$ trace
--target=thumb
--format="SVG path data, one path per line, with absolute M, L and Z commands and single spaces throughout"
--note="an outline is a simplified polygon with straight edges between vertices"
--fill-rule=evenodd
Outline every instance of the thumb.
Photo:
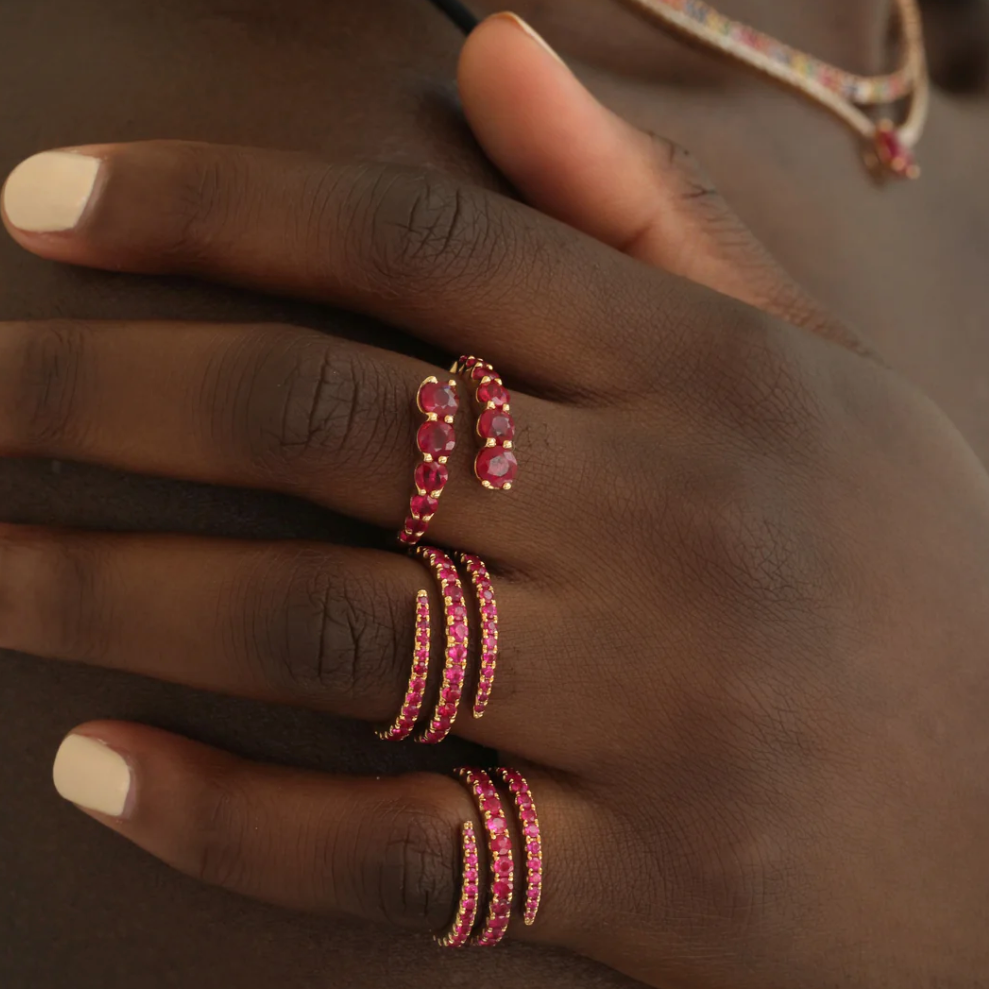
M 533 29 L 514 14 L 498 14 L 486 20 L 467 38 L 459 66 L 459 85 L 465 112 L 475 136 L 493 162 L 534 207 L 638 259 L 731 296 L 859 351 L 867 350 L 857 336 L 838 323 L 783 270 L 712 185 L 688 153 L 672 143 L 639 130 L 600 104 Z

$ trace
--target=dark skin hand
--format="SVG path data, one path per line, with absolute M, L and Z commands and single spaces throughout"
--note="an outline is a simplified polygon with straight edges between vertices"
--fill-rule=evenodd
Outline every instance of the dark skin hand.
M 277 731 L 273 732 L 270 738 L 265 739 L 263 745 L 255 738 L 251 744 L 238 744 L 235 738 L 229 741 L 225 738 L 219 737 L 215 730 L 212 734 L 203 731 L 201 727 L 197 729 L 193 728 L 186 728 L 187 734 L 193 734 L 200 738 L 205 738 L 210 741 L 220 742 L 222 744 L 227 744 L 231 747 L 239 749 L 239 751 L 251 754 L 269 754 L 284 755 L 286 760 L 298 764 L 305 761 L 304 758 L 299 758 L 299 753 L 302 749 L 304 744 L 309 744 L 309 738 L 304 743 L 301 738 L 294 751 L 287 752 L 283 750 L 277 753 L 274 747 L 275 743 L 273 740 L 277 735 Z M 355 958 L 353 970 L 354 974 L 351 981 L 347 983 L 346 976 L 343 984 L 363 985 L 361 984 L 371 985 L 378 984 L 372 980 L 376 977 L 367 966 L 367 962 Z M 25 666 L 17 666 L 15 672 L 17 677 L 23 676 L 26 685 L 24 695 L 25 701 L 28 697 L 28 688 L 33 687 L 37 690 L 37 680 L 34 685 L 28 683 L 32 675 Z M 153 713 L 149 715 L 139 711 L 129 711 L 127 710 L 121 711 L 119 707 L 113 709 L 112 712 L 116 717 L 123 713 L 133 717 L 139 717 L 143 720 L 150 720 L 154 721 L 159 719 L 155 717 Z M 148 527 L 132 508 L 132 513 L 128 516 L 121 516 L 117 513 L 118 517 L 125 520 L 130 519 L 130 524 L 136 527 Z M 77 720 L 81 720 L 92 716 L 93 712 L 92 700 L 88 699 L 88 706 L 80 705 Z M 809 257 L 801 257 L 798 255 L 793 255 L 791 262 L 791 267 L 799 267 L 802 265 L 812 267 L 811 263 L 813 259 Z M 939 456 L 947 456 L 948 452 L 951 448 L 951 442 L 945 443 L 940 433 L 941 438 L 935 445 L 938 449 L 935 453 Z M 571 975 L 569 983 L 564 982 L 560 984 L 574 984 L 574 979 L 578 978 L 587 980 L 577 984 L 584 984 L 593 985 L 593 976 L 582 971 L 579 975 Z M 900 359 L 896 362 L 900 365 L 905 363 L 909 363 L 904 356 L 910 354 L 909 345 L 914 341 L 907 339 L 902 350 L 896 356 Z M 256 731 L 261 739 L 263 736 L 263 730 L 269 726 L 264 724 L 260 729 L 256 720 L 249 727 L 245 726 L 245 734 L 252 734 Z M 36 514 L 41 516 L 37 521 L 47 521 L 51 520 L 54 513 L 51 510 L 50 506 L 46 506 Z M 901 424 L 905 420 L 910 422 L 910 416 L 902 408 L 897 410 L 897 414 L 890 418 Z M 964 612 L 968 606 L 964 597 L 951 603 L 951 608 Z M 726 601 L 730 603 L 732 596 L 730 592 L 726 593 L 724 591 L 716 597 L 723 607 Z M 948 355 L 949 360 L 956 355 L 950 346 L 947 345 L 939 348 L 940 353 Z M 917 368 L 918 371 L 922 370 L 928 373 L 935 378 L 939 366 L 933 365 L 928 368 Z M 293 712 L 290 718 L 286 717 L 284 722 L 287 726 L 293 722 L 298 723 L 300 717 L 297 712 Z M 179 721 L 179 719 L 172 717 L 171 723 L 165 722 L 168 727 L 183 729 L 183 725 Z M 683 604 L 686 607 L 700 599 L 696 593 L 687 595 L 687 601 Z M 76 843 L 72 847 L 78 849 L 80 846 L 79 842 L 85 842 L 90 832 L 84 832 L 80 831 L 79 836 L 85 835 L 87 837 L 76 838 Z M 842 193 L 848 193 L 852 186 L 852 171 L 850 167 L 848 170 L 848 188 L 842 188 Z M 978 373 L 978 365 L 970 353 L 970 357 L 976 366 L 964 369 L 970 374 L 974 374 Z M 166 307 L 162 305 L 153 315 L 157 316 L 170 315 Z M 977 758 L 980 753 L 974 753 L 965 760 L 971 762 L 974 766 L 979 764 Z M 870 391 L 870 402 L 874 402 L 879 398 L 884 398 L 889 396 L 880 395 L 876 395 L 874 391 Z M 25 734 L 25 738 L 30 737 L 35 738 L 37 734 L 37 724 L 31 726 L 31 735 Z M 855 309 L 854 296 L 850 296 L 846 311 Z M 972 545 L 968 546 L 966 552 L 976 553 L 978 547 L 973 539 Z M 65 135 L 61 135 L 58 140 L 53 140 L 47 143 L 55 144 L 66 143 Z M 186 697 L 183 693 L 181 702 L 184 706 L 190 703 L 201 703 L 201 700 L 187 701 Z M 535 977 L 543 985 L 548 984 L 546 980 L 546 976 L 541 973 Z M 314 764 L 322 764 L 322 768 L 329 768 L 329 763 L 325 760 L 314 760 Z M 679 809 L 684 813 L 688 813 L 690 809 L 690 802 L 688 799 L 684 806 Z M 767 442 L 764 446 L 760 446 L 760 449 L 765 449 L 768 455 L 772 448 L 772 444 Z M 944 616 L 951 613 L 943 609 L 939 616 L 939 622 L 944 622 Z M 702 798 L 709 799 L 713 797 L 713 793 L 698 794 L 698 799 Z M 961 658 L 956 648 L 952 658 L 957 662 L 961 662 Z M 645 752 L 647 743 L 643 740 L 637 749 Z M 78 306 L 73 309 L 73 315 L 88 315 L 84 312 L 80 313 Z M 916 795 L 913 795 L 912 803 L 908 801 L 909 806 L 913 807 L 917 805 L 917 800 Z M 133 697 L 134 688 L 132 684 L 128 684 L 127 691 Z M 358 769 L 363 768 L 355 762 L 351 765 L 345 768 Z M 884 354 L 889 360 L 889 346 L 883 346 Z M 83 504 L 82 500 L 76 495 L 74 500 L 76 505 L 78 506 Z M 973 695 L 971 701 L 973 705 L 977 704 L 977 695 L 973 690 Z M 911 645 L 915 650 L 917 647 L 917 636 L 914 636 Z M 963 828 L 965 823 L 961 820 L 955 822 L 956 827 Z M 681 796 L 686 797 L 690 790 L 680 789 Z M 120 315 L 120 313 L 111 313 L 101 312 L 94 315 Z M 264 976 L 262 974 L 255 972 L 254 978 L 263 980 Z M 121 895 L 119 889 L 111 894 L 114 899 Z M 941 738 L 941 744 L 950 745 L 952 741 Z M 935 634 L 938 630 L 927 629 L 927 635 Z M 957 557 L 952 563 L 955 568 L 960 565 Z M 106 859 L 110 862 L 110 857 L 109 846 L 107 846 Z M 119 856 L 119 850 L 114 847 L 112 855 Z M 954 575 L 953 580 L 957 581 L 957 576 L 958 570 L 953 569 Z M 973 571 L 973 585 L 978 586 L 975 577 L 975 571 Z M 94 521 L 98 520 L 98 516 L 94 513 L 90 518 Z M 950 875 L 950 868 L 946 871 L 942 870 L 942 875 Z M 191 896 L 192 894 L 186 892 L 186 887 L 183 887 L 183 895 Z M 933 471 L 935 466 L 928 464 L 927 466 L 929 471 Z M 918 780 L 911 780 L 911 785 L 918 785 Z M 912 282 L 909 288 L 916 291 L 916 287 Z M 863 302 L 862 304 L 863 312 L 867 309 L 867 305 Z M 296 321 L 312 323 L 311 319 L 305 320 L 298 320 Z M 940 396 L 943 401 L 951 396 L 947 395 Z M 424 968 L 429 968 L 430 962 L 426 960 Z M 15 689 L 19 685 L 15 676 L 14 683 Z M 904 634 L 904 629 L 900 628 L 897 634 Z M 7 724 L 12 724 L 13 714 L 9 720 L 8 718 Z M 19 775 L 23 775 L 24 769 L 21 765 Z M 262 985 L 267 984 L 263 981 L 257 981 L 256 984 Z M 915 302 L 919 301 L 917 296 L 911 296 Z M 716 649 L 712 648 L 710 651 L 712 655 L 716 653 Z M 736 979 L 734 984 L 745 984 Z M 225 908 L 232 909 L 229 904 L 225 903 Z M 863 288 L 863 300 L 867 295 Z M 918 325 L 911 321 L 906 325 Z M 63 722 L 61 728 L 67 727 L 67 724 Z M 696 866 L 696 862 L 692 859 L 691 864 Z M 266 914 L 264 923 L 269 922 Z M 144 504 L 148 505 L 146 494 Z M 713 593 L 711 589 L 708 589 L 707 594 Z M 80 521 L 90 521 L 90 519 L 80 519 Z M 871 331 L 874 325 L 868 324 Z M 578 947 L 586 947 L 586 945 L 575 945 Z M 149 694 L 147 695 L 152 697 L 158 694 Z M 715 164 L 709 160 L 708 158 L 708 164 Z M 343 965 L 348 964 L 344 958 Z M 73 720 L 70 714 L 69 723 Z M 38 961 L 29 964 L 40 964 Z M 36 315 L 39 313 L 30 313 L 30 315 Z M 179 523 L 173 523 L 177 528 Z M 131 868 L 136 867 L 131 862 Z M 569 942 L 566 938 L 560 938 L 563 940 Z M 806 982 L 806 984 L 816 984 L 811 982 Z M 254 320 L 258 317 L 255 312 Z M 390 939 L 387 943 L 392 946 Z M 737 661 L 737 656 L 733 656 L 733 658 Z M 979 906 L 975 902 L 972 906 Z M 276 919 L 273 923 L 280 923 Z M 444 971 L 448 970 L 444 964 Z M 100 984 L 107 984 L 105 980 Z M 948 342 L 951 343 L 951 338 L 948 338 Z M 960 512 L 955 512 L 956 515 L 960 515 Z M 339 963 L 336 968 L 339 972 Z M 77 511 L 82 511 L 82 509 L 77 508 Z M 91 893 L 91 888 L 86 891 Z M 217 957 L 215 951 L 213 957 Z M 86 682 L 81 679 L 80 683 Z M 133 312 L 129 315 L 136 315 Z M 821 366 L 819 363 L 814 366 Z M 960 487 L 964 486 L 959 482 Z M 972 860 L 967 864 L 971 865 Z M 949 330 L 954 328 L 949 326 Z M 969 531 L 971 535 L 971 525 Z M 974 561 L 978 557 L 973 557 Z M 493 967 L 488 971 L 493 971 Z M 79 519 L 78 514 L 75 518 Z M 437 971 L 434 967 L 433 972 Z M 107 514 L 113 514 L 111 511 Z M 432 956 L 426 956 L 428 959 Z M 119 696 L 123 697 L 124 693 Z M 272 715 L 273 718 L 278 716 Z M 314 720 L 313 724 L 317 724 Z M 956 729 L 960 726 L 956 725 Z M 510 964 L 506 962 L 502 964 Z M 32 147 L 31 150 L 36 150 Z M 28 316 L 28 313 L 23 314 Z M 949 469 L 946 466 L 945 470 Z M 47 517 L 44 516 L 47 512 Z M 945 603 L 946 608 L 948 603 Z M 596 951 L 594 953 L 601 953 Z M 973 913 L 977 912 L 973 910 Z M 931 929 L 937 929 L 936 927 Z

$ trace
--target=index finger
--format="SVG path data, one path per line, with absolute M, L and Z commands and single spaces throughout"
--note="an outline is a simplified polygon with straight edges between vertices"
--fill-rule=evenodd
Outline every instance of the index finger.
M 25 161 L 11 175 L 4 190 L 3 207 L 8 228 L 22 246 L 51 259 L 118 271 L 193 275 L 351 308 L 408 329 L 453 354 L 475 351 L 507 371 L 513 379 L 559 392 L 606 393 L 618 390 L 629 360 L 641 349 L 633 311 L 640 313 L 645 266 L 513 200 L 436 174 L 377 164 L 333 165 L 302 154 L 177 142 L 152 142 L 48 152 Z

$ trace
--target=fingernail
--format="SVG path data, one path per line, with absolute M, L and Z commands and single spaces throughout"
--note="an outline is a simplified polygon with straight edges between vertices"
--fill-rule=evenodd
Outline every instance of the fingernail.
M 132 780 L 130 767 L 121 755 L 99 740 L 84 735 L 70 734 L 63 741 L 56 756 L 53 769 L 53 779 L 56 790 L 64 799 L 83 808 L 113 817 L 120 817 L 125 811 Z
M 87 155 L 64 151 L 54 151 L 39 154 L 25 160 L 12 171 L 7 180 L 3 193 L 3 207 L 11 226 L 26 232 L 45 233 L 69 231 L 77 225 L 91 197 L 101 165 L 100 159 Z
M 519 16 L 511 12 L 505 12 L 494 15 L 511 23 L 524 32 L 531 39 L 537 43 L 547 52 L 562 65 L 567 65 L 559 55 L 534 28 Z

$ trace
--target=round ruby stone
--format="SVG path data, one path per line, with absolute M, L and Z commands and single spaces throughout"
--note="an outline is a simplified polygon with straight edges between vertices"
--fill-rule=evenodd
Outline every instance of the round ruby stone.
M 452 669 L 447 672 L 446 677 L 451 684 L 462 684 L 464 677 L 464 672 L 459 669 Z
M 469 868 L 465 874 L 465 880 L 468 882 L 475 883 L 478 881 L 477 864 L 477 860 L 474 856 L 473 864 L 474 868 Z
M 482 803 L 482 809 L 487 812 L 494 814 L 500 814 L 502 805 L 499 797 L 495 796 L 484 799 Z
M 913 153 L 903 142 L 895 129 L 890 127 L 878 129 L 876 133 L 876 146 L 881 161 L 895 174 L 902 177 L 908 175 L 915 167 L 916 163 Z
M 484 411 L 478 418 L 477 429 L 479 436 L 485 439 L 492 439 L 504 442 L 513 440 L 515 436 L 515 424 L 512 416 L 498 408 Z
M 477 390 L 477 398 L 480 403 L 484 405 L 491 405 L 497 408 L 510 404 L 510 397 L 508 391 L 501 384 L 493 380 L 481 384 Z
M 442 490 L 447 484 L 449 477 L 449 472 L 445 465 L 433 462 L 434 463 L 421 463 L 416 467 L 415 476 L 415 484 L 418 489 L 429 493 L 433 493 Z
M 449 384 L 444 384 L 436 382 L 427 382 L 421 386 L 418 397 L 419 407 L 425 414 L 436 414 L 442 417 L 454 415 L 458 411 L 459 401 L 455 389 Z
M 428 422 L 421 426 L 417 435 L 418 448 L 424 454 L 436 458 L 449 455 L 454 449 L 456 444 L 455 432 L 452 425 L 441 421 Z
M 484 648 L 490 652 L 496 651 L 498 646 L 498 640 L 493 637 L 488 637 L 484 639 Z
M 447 614 L 451 617 L 458 619 L 466 619 L 466 607 L 462 604 L 451 604 L 447 610 Z
M 530 823 L 525 826 L 524 830 L 524 834 L 528 837 L 537 837 L 540 833 L 538 825 Z
M 464 596 L 462 588 L 454 584 L 443 589 L 444 596 L 450 599 L 452 603 L 459 603 L 464 600 Z
M 524 807 L 520 812 L 521 819 L 526 822 L 535 821 L 537 817 L 535 810 L 531 807 Z
M 499 875 L 508 876 L 512 874 L 513 870 L 513 864 L 510 856 L 499 859 L 494 866 L 494 872 Z
M 509 921 L 509 917 L 500 917 L 496 916 L 488 920 L 487 927 L 491 930 L 502 930 L 507 927 Z
M 528 881 L 533 885 L 540 885 L 542 881 L 542 877 L 541 873 L 537 872 L 531 872 L 528 877 Z
M 451 645 L 446 652 L 451 661 L 458 664 L 466 661 L 467 651 L 463 645 Z
M 478 478 L 483 482 L 487 482 L 496 488 L 501 488 L 513 482 L 518 474 L 518 464 L 516 456 L 512 451 L 497 446 L 482 449 L 476 458 L 475 469 Z
M 466 624 L 458 623 L 450 627 L 449 634 L 454 640 L 461 643 L 467 640 L 468 636 L 468 628 Z
M 490 366 L 482 362 L 475 365 L 471 373 L 471 377 L 475 380 L 480 380 L 487 376 L 493 375 L 493 370 Z
M 502 833 L 506 831 L 506 823 L 504 818 L 496 817 L 489 820 L 486 824 L 487 830 L 493 834 Z
M 438 711 L 441 718 L 446 719 L 452 719 L 456 713 L 456 704 L 444 704 L 439 706 Z
M 506 917 L 510 916 L 511 908 L 511 903 L 498 903 L 493 906 L 492 911 L 493 916 L 498 917 Z
M 500 836 L 493 837 L 490 842 L 490 847 L 492 851 L 500 853 L 503 852 L 509 852 L 511 849 L 511 843 L 510 838 L 506 835 L 498 835 Z
M 488 603 L 484 605 L 481 609 L 483 615 L 489 618 L 497 618 L 497 608 L 495 604 Z
M 460 699 L 461 695 L 461 691 L 459 687 L 449 687 L 441 690 L 441 697 L 444 702 L 448 704 L 456 704 Z
M 531 841 L 527 843 L 527 850 L 530 856 L 537 856 L 541 854 L 541 843 L 539 842 Z
M 513 888 L 511 883 L 504 881 L 498 881 L 493 884 L 492 890 L 495 897 L 502 900 L 510 898 L 512 894 Z

